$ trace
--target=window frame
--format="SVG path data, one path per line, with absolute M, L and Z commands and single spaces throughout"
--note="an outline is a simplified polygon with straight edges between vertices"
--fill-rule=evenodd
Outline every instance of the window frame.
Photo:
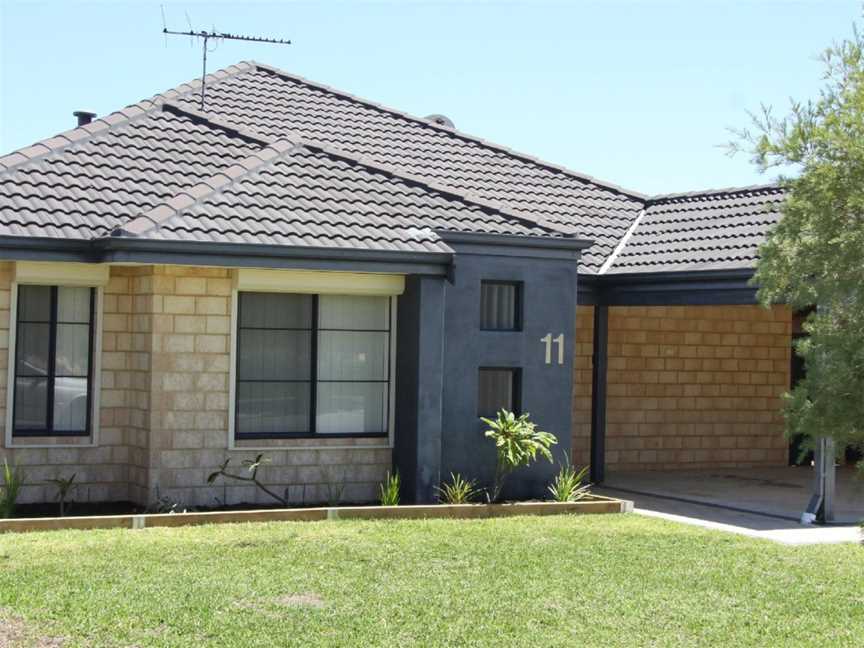
M 479 325 L 479 329 L 484 332 L 522 332 L 524 329 L 524 316 L 523 303 L 524 281 L 518 280 L 492 279 L 481 279 L 480 284 L 480 295 L 478 312 Z M 483 326 L 483 287 L 487 285 L 494 286 L 511 286 L 515 288 L 514 313 L 514 328 L 492 328 Z
M 101 360 L 102 298 L 103 287 L 92 283 L 66 282 L 60 280 L 51 282 L 33 281 L 13 281 L 10 292 L 9 331 L 7 385 L 7 411 L 5 429 L 6 448 L 44 447 L 92 447 L 98 444 Z M 59 431 L 53 430 L 53 413 L 54 396 L 53 389 L 56 379 L 55 361 L 57 329 L 57 294 L 60 287 L 77 288 L 87 288 L 90 292 L 90 315 L 88 329 L 88 358 L 86 424 L 84 430 Z M 17 386 L 17 362 L 20 288 L 24 286 L 40 286 L 51 288 L 48 359 L 50 368 L 46 374 L 48 382 L 46 402 L 46 428 L 15 430 L 15 409 Z M 73 442 L 72 439 L 90 439 L 90 443 Z M 62 439 L 68 439 L 69 443 L 62 443 Z M 15 440 L 26 440 L 17 444 Z M 40 444 L 39 439 L 47 439 Z
M 396 348 L 396 296 L 370 294 L 364 296 L 387 298 L 387 329 L 375 329 L 374 332 L 386 332 L 388 336 L 387 380 L 363 380 L 321 381 L 334 382 L 382 383 L 387 385 L 384 413 L 386 418 L 384 430 L 380 432 L 362 432 L 318 433 L 318 353 L 319 331 L 332 329 L 321 329 L 320 324 L 319 301 L 321 296 L 358 296 L 353 294 L 291 292 L 251 288 L 233 291 L 231 341 L 231 351 L 233 355 L 231 361 L 230 392 L 231 410 L 229 414 L 229 448 L 246 449 L 246 446 L 236 446 L 237 442 L 260 440 L 282 440 L 299 439 L 311 440 L 367 438 L 375 439 L 388 438 L 392 441 L 394 425 L 395 385 L 394 377 Z M 241 297 L 243 293 L 288 294 L 306 294 L 312 298 L 311 326 L 310 330 L 309 417 L 309 430 L 302 432 L 240 432 L 238 424 L 239 409 L 238 404 L 239 369 L 240 363 Z M 346 332 L 366 332 L 370 329 L 337 329 Z
M 478 368 L 477 372 L 476 405 L 475 409 L 477 418 L 490 418 L 489 414 L 480 413 L 479 391 L 480 393 L 480 376 L 483 371 L 506 371 L 510 372 L 512 376 L 511 387 L 511 392 L 512 410 L 514 414 L 520 415 L 522 411 L 522 389 L 523 371 L 522 367 L 508 366 L 497 366 L 483 365 Z M 491 418 L 497 415 L 497 411 L 491 414 Z

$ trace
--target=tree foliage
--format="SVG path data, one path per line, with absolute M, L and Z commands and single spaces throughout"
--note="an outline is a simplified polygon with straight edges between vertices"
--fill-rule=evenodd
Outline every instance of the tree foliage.
M 754 281 L 762 304 L 784 303 L 801 310 L 816 306 L 803 325 L 809 335 L 795 345 L 806 364 L 806 377 L 785 398 L 784 411 L 788 433 L 833 437 L 840 448 L 848 444 L 861 447 L 864 437 L 864 40 L 856 29 L 852 37 L 826 49 L 821 58 L 825 66 L 824 86 L 817 98 L 807 102 L 793 102 L 789 115 L 778 119 L 768 107 L 753 118 L 753 128 L 739 132 L 733 148 L 749 150 L 760 170 L 779 169 L 781 182 L 787 189 L 782 218 L 763 245 Z

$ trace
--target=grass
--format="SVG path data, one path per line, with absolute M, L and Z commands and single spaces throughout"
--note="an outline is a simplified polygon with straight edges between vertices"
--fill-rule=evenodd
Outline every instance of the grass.
M 864 548 L 853 545 L 792 547 L 631 515 L 508 518 L 472 521 L 349 521 L 231 525 L 136 531 L 72 531 L 0 536 L 0 614 L 37 637 L 63 637 L 65 646 L 475 646 L 859 646 L 864 636 Z

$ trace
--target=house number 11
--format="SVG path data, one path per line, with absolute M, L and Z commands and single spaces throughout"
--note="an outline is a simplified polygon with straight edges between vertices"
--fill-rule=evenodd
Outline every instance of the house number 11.
M 552 364 L 552 345 L 556 344 L 558 348 L 558 355 L 557 362 L 560 366 L 564 364 L 564 337 L 563 333 L 554 338 L 553 338 L 551 332 L 539 340 L 545 344 L 545 364 Z

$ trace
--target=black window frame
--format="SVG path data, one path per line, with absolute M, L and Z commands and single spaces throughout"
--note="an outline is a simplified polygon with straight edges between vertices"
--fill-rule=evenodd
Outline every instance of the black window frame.
M 524 315 L 523 302 L 524 282 L 516 280 L 488 279 L 481 279 L 480 286 L 479 313 L 479 330 L 486 332 L 519 332 L 523 331 L 524 325 Z M 514 327 L 510 328 L 503 328 L 487 327 L 483 326 L 483 288 L 488 285 L 493 286 L 510 286 L 515 289 L 514 312 Z
M 14 349 L 10 349 L 9 358 L 12 368 L 12 384 L 8 388 L 12 390 L 12 438 L 58 437 L 90 437 L 92 433 L 96 312 L 97 288 L 88 286 L 90 296 L 88 334 L 88 366 L 85 428 L 81 430 L 54 430 L 54 405 L 56 376 L 56 348 L 58 324 L 84 324 L 80 322 L 58 322 L 58 287 L 81 287 L 79 286 L 65 286 L 61 284 L 46 286 L 39 284 L 18 284 L 16 291 L 16 312 L 15 325 L 16 337 Z M 47 322 L 21 320 L 21 287 L 40 286 L 50 288 L 49 327 L 49 339 L 46 396 L 46 427 L 40 429 L 34 428 L 16 429 L 17 385 L 19 378 L 34 378 L 34 376 L 18 376 L 18 334 L 21 324 L 43 324 Z M 59 376 L 63 378 L 84 378 L 84 376 Z
M 277 381 L 281 382 L 308 382 L 310 386 L 309 420 L 308 431 L 296 432 L 239 432 L 239 382 L 262 382 L 251 380 L 241 381 L 239 367 L 241 354 L 240 335 L 242 318 L 242 297 L 243 293 L 282 294 L 305 294 L 303 293 L 275 293 L 271 291 L 251 290 L 239 290 L 237 294 L 237 303 L 235 355 L 234 367 L 235 371 L 234 390 L 235 397 L 233 406 L 234 434 L 234 441 L 287 439 L 368 438 L 386 438 L 390 436 L 393 359 L 393 297 L 381 295 L 387 299 L 387 329 L 329 329 L 319 327 L 319 294 L 312 294 L 311 329 L 295 329 L 311 331 L 310 350 L 310 372 L 308 381 Z M 317 433 L 317 414 L 318 386 L 319 382 L 332 383 L 380 383 L 387 384 L 385 406 L 385 430 L 380 432 Z M 385 380 L 318 380 L 318 340 L 320 331 L 365 332 L 387 332 L 387 376 Z
M 511 392 L 512 410 L 514 414 L 520 415 L 522 411 L 522 389 L 523 371 L 521 367 L 507 366 L 479 366 L 477 373 L 476 406 L 475 409 L 478 418 L 494 418 L 500 409 L 490 414 L 484 413 L 480 411 L 480 377 L 483 371 L 505 371 L 510 372 L 512 376 L 511 385 Z

